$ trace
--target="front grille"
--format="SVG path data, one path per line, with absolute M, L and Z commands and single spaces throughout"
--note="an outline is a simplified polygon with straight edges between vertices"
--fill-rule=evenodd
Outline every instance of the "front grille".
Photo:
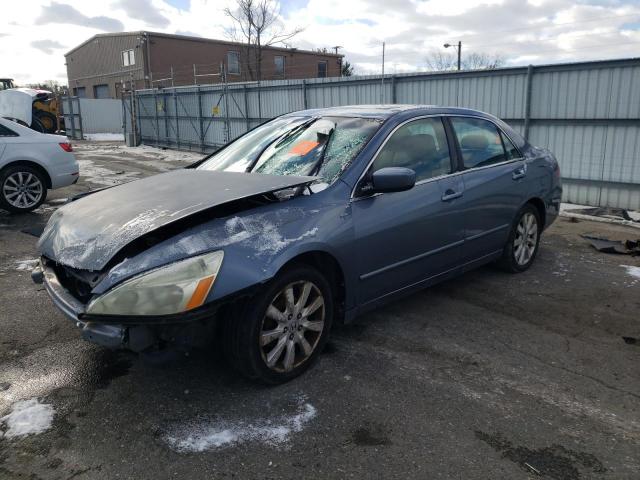
M 53 269 L 60 284 L 75 298 L 84 304 L 88 303 L 91 298 L 91 292 L 94 286 L 98 283 L 101 278 L 101 273 L 75 269 L 49 261 L 48 263 Z

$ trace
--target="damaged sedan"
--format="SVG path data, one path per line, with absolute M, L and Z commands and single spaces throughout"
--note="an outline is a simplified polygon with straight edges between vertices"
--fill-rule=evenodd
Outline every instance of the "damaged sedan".
M 272 384 L 295 378 L 311 365 L 323 348 L 334 322 L 347 322 L 377 306 L 489 262 L 497 262 L 509 272 L 524 272 L 535 260 L 542 232 L 557 218 L 561 194 L 559 164 L 549 151 L 532 146 L 508 125 L 491 115 L 468 109 L 393 105 L 326 108 L 290 113 L 259 126 L 192 166 L 88 194 L 63 206 L 52 215 L 39 241 L 41 260 L 32 277 L 44 284 L 55 305 L 80 328 L 83 337 L 102 346 L 144 352 L 218 345 L 241 374 Z

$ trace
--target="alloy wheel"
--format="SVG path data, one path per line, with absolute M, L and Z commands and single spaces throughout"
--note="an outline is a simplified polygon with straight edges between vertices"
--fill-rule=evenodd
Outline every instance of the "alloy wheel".
M 312 281 L 298 281 L 287 285 L 277 294 L 267 308 L 261 327 L 259 341 L 263 360 L 270 369 L 280 372 L 289 372 L 303 363 L 310 357 L 315 350 L 322 335 L 325 324 L 325 307 L 324 298 L 321 291 Z
M 523 266 L 529 262 L 535 253 L 538 239 L 538 227 L 537 220 L 534 214 L 526 212 L 521 218 L 517 226 L 514 241 L 514 256 L 518 265 Z
M 29 172 L 24 172 L 18 171 L 7 177 L 2 187 L 2 192 L 5 199 L 11 206 L 21 209 L 27 209 L 32 207 L 38 203 L 42 197 L 44 189 L 42 182 L 37 176 Z

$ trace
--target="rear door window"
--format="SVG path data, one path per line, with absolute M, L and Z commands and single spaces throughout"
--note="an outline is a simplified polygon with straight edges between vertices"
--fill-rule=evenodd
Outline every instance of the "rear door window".
M 459 144 L 465 169 L 486 166 L 502 162 L 510 158 L 505 151 L 500 133 L 495 125 L 488 121 L 482 119 L 463 117 L 450 117 L 451 123 Z
M 521 157 L 520 153 L 508 137 L 501 131 L 500 134 L 505 148 L 506 154 L 508 160 L 516 159 Z

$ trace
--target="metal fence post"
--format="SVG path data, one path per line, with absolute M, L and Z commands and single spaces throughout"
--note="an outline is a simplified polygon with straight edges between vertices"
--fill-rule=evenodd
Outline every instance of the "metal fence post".
M 197 88 L 198 112 L 199 127 L 199 131 L 200 149 L 203 154 L 204 152 L 204 141 L 203 116 L 201 96 L 201 91 L 199 85 Z
M 169 126 L 168 122 L 169 122 L 167 115 L 167 94 L 165 89 L 163 87 L 162 98 L 163 117 L 165 129 L 165 139 L 164 143 L 167 147 L 168 146 L 170 145 L 169 134 Z
M 81 141 L 84 137 L 83 132 L 83 128 L 82 117 L 80 101 L 81 100 L 78 96 L 77 98 L 77 102 L 78 110 L 77 116 L 78 114 L 79 134 L 79 138 Z
M 258 114 L 259 122 L 262 123 L 262 117 L 261 98 L 261 90 L 260 81 L 258 81 L 257 86 L 258 106 Z
M 223 80 L 223 91 L 225 106 L 225 140 L 226 145 L 230 140 L 231 133 L 230 132 L 230 117 L 228 95 L 229 95 L 228 88 L 227 78 L 226 74 L 226 70 L 223 63 L 221 63 L 220 66 L 221 75 Z
M 122 107 L 122 125 L 124 137 L 126 143 L 127 137 L 127 123 L 126 119 L 127 113 L 126 104 L 123 92 L 121 97 Z
M 75 139 L 76 138 L 75 131 L 75 120 L 73 110 L 73 103 L 72 98 L 73 97 L 69 96 L 67 98 L 67 102 L 69 111 L 69 115 L 71 130 L 71 138 Z
M 160 146 L 159 145 L 159 117 L 158 113 L 157 94 L 157 90 L 155 89 L 154 88 L 153 93 L 155 116 L 155 125 L 156 147 Z
M 307 83 L 306 79 L 303 79 L 302 83 L 303 99 L 303 109 L 307 110 L 305 109 L 309 108 L 307 106 Z
M 397 103 L 396 98 L 396 75 L 392 75 L 391 78 L 391 101 L 392 105 Z
M 180 148 L 180 131 L 179 126 L 178 105 L 177 96 L 176 92 L 176 88 L 174 86 L 173 91 L 174 111 L 175 121 L 176 143 L 178 148 Z
M 243 85 L 244 99 L 245 119 L 246 127 L 246 131 L 250 131 L 251 127 L 249 116 L 249 112 L 248 93 L 248 88 L 246 84 Z
M 525 103 L 524 120 L 523 135 L 528 142 L 529 136 L 531 106 L 532 87 L 533 65 L 528 65 L 527 69 L 526 78 Z
M 140 111 L 140 97 L 136 94 L 135 90 L 132 90 L 132 108 L 134 108 L 132 115 L 133 115 L 134 125 L 135 140 L 136 146 L 138 143 L 142 143 L 142 126 L 141 124 L 142 120 L 138 114 Z

